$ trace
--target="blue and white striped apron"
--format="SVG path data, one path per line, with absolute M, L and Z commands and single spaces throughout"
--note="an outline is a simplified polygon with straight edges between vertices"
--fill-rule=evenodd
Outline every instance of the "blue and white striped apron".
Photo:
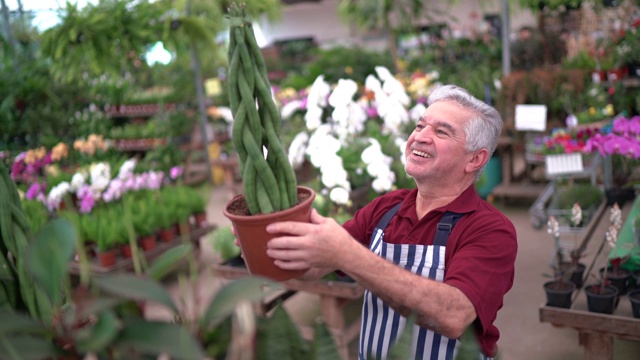
M 438 225 L 434 245 L 426 246 L 406 244 L 391 244 L 383 241 L 384 230 L 401 205 L 400 203 L 386 213 L 376 227 L 373 234 L 370 246 L 370 250 L 382 257 L 418 275 L 442 282 L 444 278 L 446 241 L 453 226 L 462 215 L 448 212 L 443 217 Z M 363 305 L 359 347 L 359 359 L 385 359 L 390 349 L 403 332 L 407 319 L 395 311 L 369 290 L 365 290 Z M 460 342 L 456 339 L 450 339 L 432 331 L 414 324 L 412 338 L 412 359 L 448 360 L 454 359 Z M 481 353 L 479 359 L 489 359 Z

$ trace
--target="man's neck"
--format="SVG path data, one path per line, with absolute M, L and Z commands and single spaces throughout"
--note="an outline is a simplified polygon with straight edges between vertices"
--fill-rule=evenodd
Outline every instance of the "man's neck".
M 469 185 L 458 188 L 450 188 L 445 191 L 441 191 L 432 188 L 424 190 L 418 187 L 416 198 L 416 212 L 418 219 L 420 219 L 433 210 L 446 205 L 452 202 L 456 199 L 467 189 Z

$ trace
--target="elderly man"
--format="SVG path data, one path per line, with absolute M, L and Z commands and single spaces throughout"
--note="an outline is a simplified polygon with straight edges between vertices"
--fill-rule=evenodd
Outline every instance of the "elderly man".
M 517 248 L 516 230 L 509 219 L 477 195 L 474 185 L 495 149 L 502 127 L 502 121 L 497 111 L 457 86 L 445 85 L 433 91 L 428 100 L 429 105 L 410 136 L 405 151 L 407 174 L 415 179 L 415 189 L 401 189 L 382 195 L 355 213 L 353 218 L 342 226 L 333 220 L 312 212 L 311 223 L 281 222 L 269 225 L 267 231 L 280 235 L 269 242 L 267 252 L 276 265 L 284 269 L 310 269 L 306 276 L 319 277 L 331 271 L 340 270 L 365 287 L 359 350 L 359 359 L 386 358 L 389 350 L 404 331 L 412 331 L 413 359 L 453 359 L 462 333 L 472 325 L 482 352 L 480 359 L 496 356 L 499 331 L 493 323 L 503 303 L 503 297 L 512 286 Z M 416 313 L 416 322 L 412 329 L 405 329 L 406 317 Z

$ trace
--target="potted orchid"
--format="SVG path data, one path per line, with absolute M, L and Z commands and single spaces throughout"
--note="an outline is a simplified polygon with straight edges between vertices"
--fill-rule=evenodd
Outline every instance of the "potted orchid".
M 425 109 L 424 102 L 438 74 L 426 75 L 417 78 L 407 85 L 383 66 L 377 66 L 375 74 L 370 74 L 362 85 L 350 79 L 341 79 L 335 84 L 327 83 L 321 74 L 301 99 L 288 102 L 282 109 L 283 117 L 287 119 L 296 114 L 303 114 L 304 122 L 303 130 L 295 136 L 289 148 L 289 158 L 296 169 L 309 161 L 319 174 L 319 197 L 329 197 L 321 203 L 328 206 L 327 213 L 333 208 L 354 210 L 375 196 L 398 187 L 412 187 L 413 183 L 405 174 L 403 168 L 403 153 L 406 139 L 416 120 Z
M 612 183 L 610 188 L 605 189 L 605 193 L 608 201 L 608 205 L 612 205 L 617 202 L 621 207 L 627 201 L 635 198 L 635 191 L 633 187 L 632 176 L 633 172 L 640 164 L 640 141 L 637 140 L 640 136 L 640 116 L 635 116 L 630 118 L 622 117 L 615 118 L 610 125 L 605 127 L 599 132 L 586 141 L 583 151 L 587 153 L 593 153 L 598 152 L 610 162 Z

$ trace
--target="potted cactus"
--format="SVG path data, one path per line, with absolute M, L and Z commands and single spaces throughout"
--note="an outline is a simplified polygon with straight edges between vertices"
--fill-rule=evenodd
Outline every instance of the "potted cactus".
M 243 182 L 243 194 L 235 197 L 228 203 L 223 212 L 231 221 L 234 227 L 250 273 L 265 276 L 277 280 L 284 280 L 301 275 L 303 272 L 282 270 L 274 266 L 272 261 L 265 253 L 267 241 L 273 237 L 263 229 L 268 223 L 279 220 L 309 221 L 311 206 L 315 193 L 309 188 L 298 186 L 294 170 L 289 162 L 279 135 L 281 124 L 280 114 L 273 100 L 264 60 L 256 43 L 251 21 L 247 18 L 244 7 L 232 3 L 229 9 L 230 33 L 230 42 L 228 54 L 230 67 L 228 80 L 230 105 L 234 120 L 232 127 L 232 140 L 239 159 L 239 165 Z

